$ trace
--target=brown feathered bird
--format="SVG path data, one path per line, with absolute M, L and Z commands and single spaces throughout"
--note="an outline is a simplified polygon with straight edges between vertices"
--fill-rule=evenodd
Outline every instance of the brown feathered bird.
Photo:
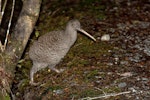
M 63 70 L 59 70 L 55 68 L 55 67 L 67 53 L 71 47 L 75 42 L 77 38 L 77 31 L 79 31 L 83 33 L 95 41 L 97 40 L 89 34 L 87 32 L 80 28 L 80 22 L 77 20 L 70 20 L 67 24 L 66 28 L 65 30 L 57 31 L 53 31 L 43 35 L 44 36 L 38 37 L 40 38 L 36 41 L 34 41 L 33 45 L 30 47 L 29 52 L 29 56 L 32 61 L 33 61 L 33 65 L 31 70 L 30 71 L 30 83 L 34 85 L 37 83 L 34 83 L 34 77 L 33 79 L 34 73 L 35 73 L 40 70 L 46 67 L 48 67 L 52 70 L 57 71 L 55 72 L 59 73 Z

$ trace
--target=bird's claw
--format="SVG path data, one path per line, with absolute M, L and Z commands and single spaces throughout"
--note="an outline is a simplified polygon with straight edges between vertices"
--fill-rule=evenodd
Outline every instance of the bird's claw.
M 28 82 L 31 83 L 29 84 L 35 86 L 40 85 L 40 82 L 36 83 L 32 81 Z

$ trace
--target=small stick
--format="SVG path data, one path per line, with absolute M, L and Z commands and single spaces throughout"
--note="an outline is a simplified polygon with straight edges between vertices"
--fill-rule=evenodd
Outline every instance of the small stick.
M 124 94 L 128 94 L 132 92 L 130 91 L 125 91 L 127 92 L 114 93 L 106 94 L 101 96 L 95 97 L 89 97 L 78 99 L 81 100 L 91 100 L 103 98 L 107 98 L 113 96 L 113 97 L 116 96 Z
M 4 51 L 4 47 L 1 42 L 0 40 L 0 48 L 2 52 Z
M 10 30 L 11 23 L 13 15 L 15 3 L 15 0 L 13 0 L 13 2 L 11 14 L 8 26 L 7 32 L 4 44 L 4 51 L 5 49 L 7 44 L 9 32 Z
M 2 6 L 2 1 L 0 0 L 0 13 L 1 11 L 1 6 L 2 8 L 1 4 Z
M 0 21 L 0 25 L 4 14 L 5 8 L 6 8 L 7 0 L 5 0 L 2 10 L 2 12 L 0 7 L 0 11 L 1 15 L 0 18 L 1 16 Z M 2 0 L 0 0 L 0 1 L 1 1 Z

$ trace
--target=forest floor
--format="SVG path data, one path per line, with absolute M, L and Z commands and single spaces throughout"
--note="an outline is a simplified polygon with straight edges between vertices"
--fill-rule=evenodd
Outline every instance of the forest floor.
M 64 29 L 67 22 L 71 19 L 76 19 L 80 20 L 83 29 L 95 37 L 98 41 L 94 42 L 85 36 L 78 33 L 78 38 L 76 42 L 65 57 L 57 66 L 57 68 L 64 68 L 66 69 L 63 73 L 58 74 L 52 71 L 47 68 L 37 72 L 34 78 L 36 82 L 41 82 L 41 84 L 37 86 L 31 86 L 29 83 L 29 72 L 32 66 L 32 63 L 28 55 L 28 47 L 22 59 L 18 64 L 16 76 L 12 90 L 16 96 L 16 100 L 150 100 L 150 0 L 63 0 L 43 0 L 39 19 L 31 38 L 28 46 L 32 45 L 33 41 L 37 39 L 41 35 L 54 30 Z M 101 41 L 101 37 L 107 33 L 110 37 L 110 41 Z

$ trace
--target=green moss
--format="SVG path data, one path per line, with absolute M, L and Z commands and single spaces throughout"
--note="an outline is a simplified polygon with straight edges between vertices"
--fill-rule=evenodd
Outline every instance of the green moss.
M 91 71 L 85 76 L 89 79 L 94 79 L 97 74 L 98 74 L 98 70 L 94 70 L 92 71 Z
M 11 99 L 10 95 L 9 95 L 3 91 L 3 93 L 0 93 L 0 100 L 11 100 Z
M 105 88 L 101 89 L 106 93 L 115 93 L 116 91 L 116 93 L 121 91 L 120 88 L 116 87 L 117 86 L 113 86 L 108 88 Z
M 80 95 L 82 97 L 93 97 L 99 95 L 101 95 L 99 94 L 101 93 L 96 90 L 92 89 L 87 89 L 83 91 L 82 92 Z

